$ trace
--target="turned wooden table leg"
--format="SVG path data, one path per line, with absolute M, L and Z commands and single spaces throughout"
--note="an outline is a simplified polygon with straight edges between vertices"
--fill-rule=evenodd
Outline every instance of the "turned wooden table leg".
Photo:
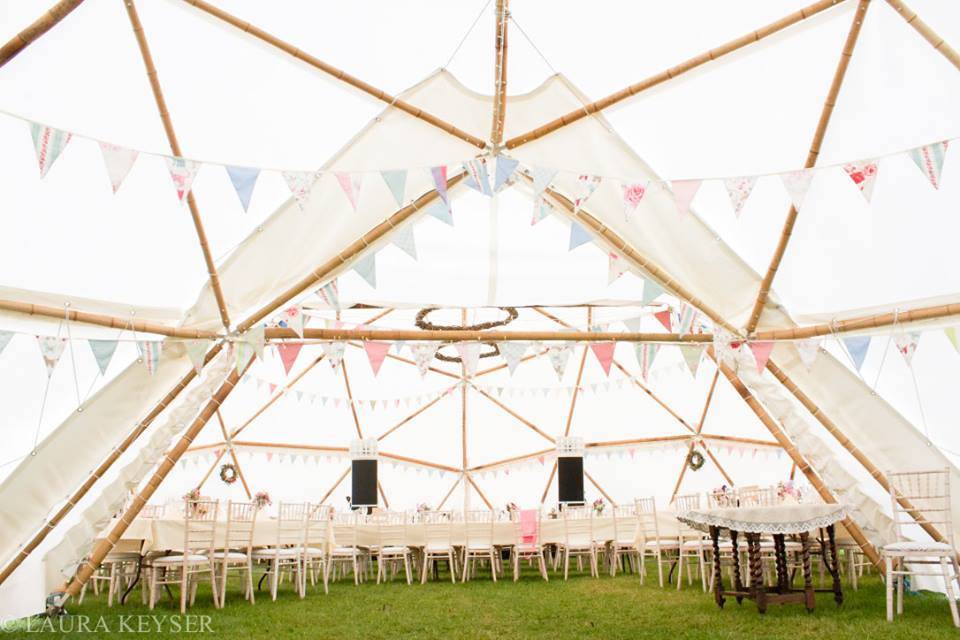
M 802 549 L 801 556 L 804 584 L 805 604 L 808 612 L 814 612 L 815 600 L 811 566 L 810 545 L 809 535 L 806 531 L 799 535 Z
M 723 608 L 725 600 L 723 596 L 723 590 L 722 573 L 719 560 L 720 556 L 719 541 L 720 527 L 710 526 L 709 531 L 712 542 L 714 557 L 714 595 L 717 605 L 721 608 Z
M 734 589 L 739 592 L 744 592 L 744 587 L 742 580 L 739 554 L 738 537 L 738 532 L 734 530 L 730 530 L 730 534 L 732 546 L 732 561 L 733 569 Z M 720 567 L 720 557 L 716 548 L 714 552 L 716 569 Z M 738 604 L 742 604 L 743 599 L 743 595 L 737 595 L 736 600 Z
M 780 593 L 786 593 L 789 589 L 789 584 L 784 535 L 782 534 L 774 534 L 774 550 L 775 564 L 777 579 L 777 588 Z
M 756 533 L 747 533 L 748 547 L 748 554 L 751 578 L 751 590 L 753 597 L 757 604 L 758 610 L 761 614 L 766 613 L 766 590 L 764 582 L 762 561 L 760 543 L 760 535 Z
M 829 544 L 829 551 L 831 558 L 831 563 L 830 571 L 833 581 L 832 585 L 833 589 L 835 602 L 838 606 L 842 604 L 843 600 L 842 587 L 840 577 L 840 572 L 838 558 L 838 553 L 836 545 L 835 530 L 834 525 L 827 525 L 827 532 Z

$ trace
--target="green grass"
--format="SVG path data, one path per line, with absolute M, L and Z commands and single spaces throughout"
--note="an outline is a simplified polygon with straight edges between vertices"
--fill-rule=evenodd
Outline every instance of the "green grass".
M 449 580 L 408 586 L 400 580 L 379 586 L 371 582 L 355 587 L 350 579 L 331 584 L 329 596 L 319 588 L 310 589 L 305 600 L 299 600 L 288 582 L 284 584 L 276 602 L 270 600 L 268 591 L 261 591 L 254 607 L 245 602 L 235 581 L 229 584 L 226 608 L 214 610 L 208 588 L 201 587 L 191 614 L 210 615 L 213 635 L 283 638 L 531 638 L 666 638 L 811 639 L 826 640 L 890 638 L 958 638 L 958 632 L 952 625 L 946 600 L 940 594 L 924 593 L 907 596 L 904 616 L 892 624 L 886 623 L 884 586 L 875 575 L 864 578 L 859 592 L 845 587 L 845 603 L 837 608 L 830 594 L 817 594 L 817 610 L 809 615 L 801 605 L 771 606 L 765 616 L 759 616 L 754 603 L 729 600 L 721 611 L 697 583 L 678 592 L 673 588 L 659 589 L 654 579 L 641 586 L 636 575 L 628 574 L 594 579 L 580 573 L 566 582 L 552 574 L 550 582 L 545 584 L 534 572 L 525 572 L 519 584 L 506 580 L 493 584 L 487 575 L 466 584 L 451 584 Z M 104 623 L 115 632 L 120 630 L 120 615 L 154 614 L 166 619 L 166 626 L 179 614 L 179 603 L 164 598 L 152 613 L 140 605 L 138 590 L 124 607 L 107 608 L 104 596 L 90 596 L 80 605 L 67 606 L 75 624 L 80 616 L 89 616 L 91 627 L 104 615 Z M 35 637 L 40 634 L 9 630 L 0 637 Z M 65 634 L 45 634 L 60 637 L 108 635 L 99 633 Z

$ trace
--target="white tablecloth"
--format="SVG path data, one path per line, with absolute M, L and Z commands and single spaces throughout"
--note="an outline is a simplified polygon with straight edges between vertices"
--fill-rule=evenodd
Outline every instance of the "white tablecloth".
M 706 531 L 712 526 L 748 533 L 767 533 L 796 534 L 813 530 L 833 524 L 847 517 L 846 507 L 841 504 L 791 504 L 756 507 L 728 507 L 700 510 L 694 510 L 678 515 L 678 519 L 698 529 Z

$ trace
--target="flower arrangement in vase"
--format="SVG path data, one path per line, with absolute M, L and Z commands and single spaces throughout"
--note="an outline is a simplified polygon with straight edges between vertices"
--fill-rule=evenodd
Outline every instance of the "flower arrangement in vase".
M 253 502 L 257 509 L 262 509 L 273 504 L 268 492 L 262 491 L 255 494 L 253 498 Z
M 791 479 L 785 482 L 778 482 L 777 487 L 777 493 L 778 501 L 782 504 L 797 504 L 801 503 L 803 498 L 801 489 L 795 485 Z
M 712 497 L 714 502 L 717 507 L 725 507 L 736 506 L 735 503 L 734 495 L 730 487 L 724 484 L 712 491 Z
M 207 513 L 207 507 L 200 502 L 203 498 L 198 487 L 186 492 L 183 497 L 185 504 L 185 509 L 189 510 L 190 515 L 197 517 L 201 517 Z
M 596 515 L 602 515 L 605 508 L 605 504 L 602 498 L 598 498 L 592 503 L 592 507 Z

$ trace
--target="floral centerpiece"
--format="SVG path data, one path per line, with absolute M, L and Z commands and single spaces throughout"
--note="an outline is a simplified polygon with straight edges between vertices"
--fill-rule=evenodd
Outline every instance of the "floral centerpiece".
M 597 498 L 592 504 L 592 508 L 597 515 L 601 515 L 605 508 L 605 504 L 602 498 Z
M 780 481 L 777 485 L 777 496 L 780 503 L 787 504 L 799 504 L 803 498 L 801 489 L 792 482 L 792 479 L 785 482 Z
M 509 513 L 515 513 L 520 511 L 519 507 L 516 503 L 512 502 L 508 502 L 506 506 L 506 511 Z
M 716 507 L 726 507 L 735 506 L 735 497 L 732 489 L 725 484 L 724 484 L 712 491 L 712 498 Z
M 273 504 L 268 492 L 262 491 L 255 494 L 253 498 L 253 502 L 257 509 L 262 509 Z
M 425 503 L 421 503 L 417 505 L 416 510 L 419 513 L 423 513 L 428 512 L 432 510 L 430 506 Z
M 185 508 L 188 509 L 190 514 L 197 517 L 205 515 L 207 511 L 207 507 L 200 502 L 203 498 L 199 488 L 194 488 L 182 496 L 185 502 Z

